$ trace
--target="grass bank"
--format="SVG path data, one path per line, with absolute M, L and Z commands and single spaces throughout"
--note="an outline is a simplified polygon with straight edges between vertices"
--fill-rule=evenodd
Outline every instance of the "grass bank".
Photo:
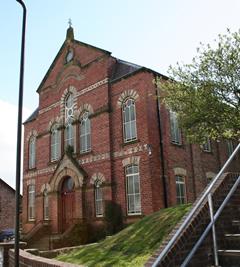
M 85 265 L 89 267 L 109 267 L 115 266 L 119 267 L 128 266 L 135 267 L 144 265 L 147 260 L 160 245 L 166 235 L 168 235 L 173 228 L 186 212 L 190 209 L 191 205 L 188 204 L 160 210 L 160 211 L 145 217 L 141 220 L 129 226 L 117 234 L 102 241 L 96 244 L 76 249 L 66 254 L 62 254 L 57 257 L 58 260 L 72 263 Z

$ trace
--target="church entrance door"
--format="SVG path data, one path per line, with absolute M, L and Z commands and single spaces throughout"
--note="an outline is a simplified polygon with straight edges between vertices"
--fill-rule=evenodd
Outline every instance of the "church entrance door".
M 74 183 L 73 179 L 69 176 L 65 178 L 62 184 L 61 194 L 62 210 L 62 232 L 66 231 L 73 223 L 74 214 L 75 208 L 75 198 L 74 187 Z

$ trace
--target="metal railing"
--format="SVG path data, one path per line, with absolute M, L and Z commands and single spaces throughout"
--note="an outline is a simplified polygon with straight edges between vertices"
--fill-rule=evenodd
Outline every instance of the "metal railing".
M 151 267 L 157 267 L 158 265 L 175 243 L 182 233 L 183 231 L 188 225 L 195 214 L 205 200 L 208 199 L 209 203 L 211 221 L 205 230 L 203 234 L 197 242 L 192 250 L 184 261 L 181 267 L 187 266 L 187 265 L 191 259 L 195 252 L 202 242 L 211 228 L 213 229 L 213 238 L 214 252 L 215 264 L 218 265 L 217 250 L 216 238 L 215 229 L 215 225 L 214 223 L 219 216 L 222 210 L 237 187 L 240 181 L 240 176 L 235 183 L 224 201 L 214 216 L 213 215 L 211 192 L 211 191 L 214 186 L 229 165 L 239 150 L 240 148 L 240 142 L 222 168 L 210 184 L 206 190 L 192 209 L 184 221 L 171 239 L 166 246 L 159 255 Z

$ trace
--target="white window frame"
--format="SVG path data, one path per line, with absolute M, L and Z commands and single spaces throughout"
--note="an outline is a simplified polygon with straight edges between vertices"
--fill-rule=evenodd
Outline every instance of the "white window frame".
M 35 219 L 35 186 L 36 185 L 32 184 L 28 186 L 28 220 L 30 221 L 34 221 Z
M 101 184 L 99 181 L 96 181 L 95 184 L 95 209 L 96 217 L 103 217 L 103 192 Z
M 60 131 L 57 129 L 57 125 L 55 125 L 52 127 L 51 134 L 51 161 L 55 161 L 59 159 L 60 155 Z
M 212 150 L 211 146 L 211 142 L 210 138 L 206 138 L 206 141 L 203 145 L 202 143 L 202 148 L 204 152 L 211 152 Z
M 125 167 L 126 183 L 126 187 L 127 207 L 127 214 L 130 215 L 141 215 L 142 211 L 141 202 L 141 192 L 140 183 L 139 166 L 134 164 L 132 164 Z M 128 192 L 130 191 L 130 179 L 132 179 L 132 192 Z M 137 171 L 135 172 L 134 168 L 135 169 L 136 167 Z M 138 188 L 137 189 L 136 184 L 138 184 Z M 133 210 L 131 207 L 133 203 Z
M 178 205 L 184 204 L 187 203 L 186 189 L 185 178 L 184 176 L 179 175 L 175 175 L 176 187 L 176 201 Z M 182 194 L 178 195 L 178 192 L 183 192 L 183 196 Z
M 66 125 L 64 133 L 65 137 L 65 141 L 64 139 L 65 144 L 65 148 L 68 148 L 66 147 L 70 146 L 74 147 L 74 126 L 71 124 L 67 124 L 69 125 Z
M 72 122 L 73 124 L 74 116 L 74 100 L 73 95 L 74 94 L 70 93 L 66 96 L 65 101 L 65 123 L 64 140 L 64 144 L 66 149 L 68 146 L 72 146 L 74 149 L 74 128 Z
M 226 140 L 227 147 L 227 151 L 228 157 L 230 157 L 234 150 L 234 145 L 232 140 Z
M 179 126 L 178 118 L 177 117 L 177 113 L 172 111 L 170 111 L 170 126 L 171 138 L 171 142 L 174 144 L 181 145 L 182 143 L 182 139 L 181 130 Z
M 80 153 L 85 153 L 91 151 L 91 122 L 89 118 L 89 114 L 88 112 L 84 112 L 81 118 L 80 127 Z
M 130 98 L 129 98 L 125 100 L 122 106 L 123 125 L 123 129 L 124 143 L 130 142 L 136 140 L 137 140 L 137 134 L 136 115 L 136 107 L 134 99 Z M 127 136 L 127 132 L 129 132 L 129 136 Z M 130 104 L 129 106 L 129 102 L 131 102 Z
M 48 193 L 46 188 L 43 192 L 43 214 L 44 212 L 43 216 L 44 220 L 49 220 L 49 198 Z
M 31 138 L 29 140 L 29 169 L 32 169 L 36 167 L 36 138 L 35 136 L 31 136 Z

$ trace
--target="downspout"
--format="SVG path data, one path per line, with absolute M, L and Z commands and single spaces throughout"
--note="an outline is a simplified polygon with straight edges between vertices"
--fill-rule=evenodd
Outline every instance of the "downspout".
M 162 177 L 163 189 L 163 193 L 164 207 L 167 208 L 168 206 L 167 188 L 166 178 L 165 161 L 164 154 L 164 150 L 163 146 L 164 146 L 162 129 L 161 116 L 160 112 L 161 108 L 160 103 L 160 98 L 159 91 L 155 83 L 157 102 L 156 100 L 157 108 L 158 126 L 159 130 L 160 148 L 160 155 L 161 163 Z M 155 77 L 155 81 L 156 81 L 156 75 Z

